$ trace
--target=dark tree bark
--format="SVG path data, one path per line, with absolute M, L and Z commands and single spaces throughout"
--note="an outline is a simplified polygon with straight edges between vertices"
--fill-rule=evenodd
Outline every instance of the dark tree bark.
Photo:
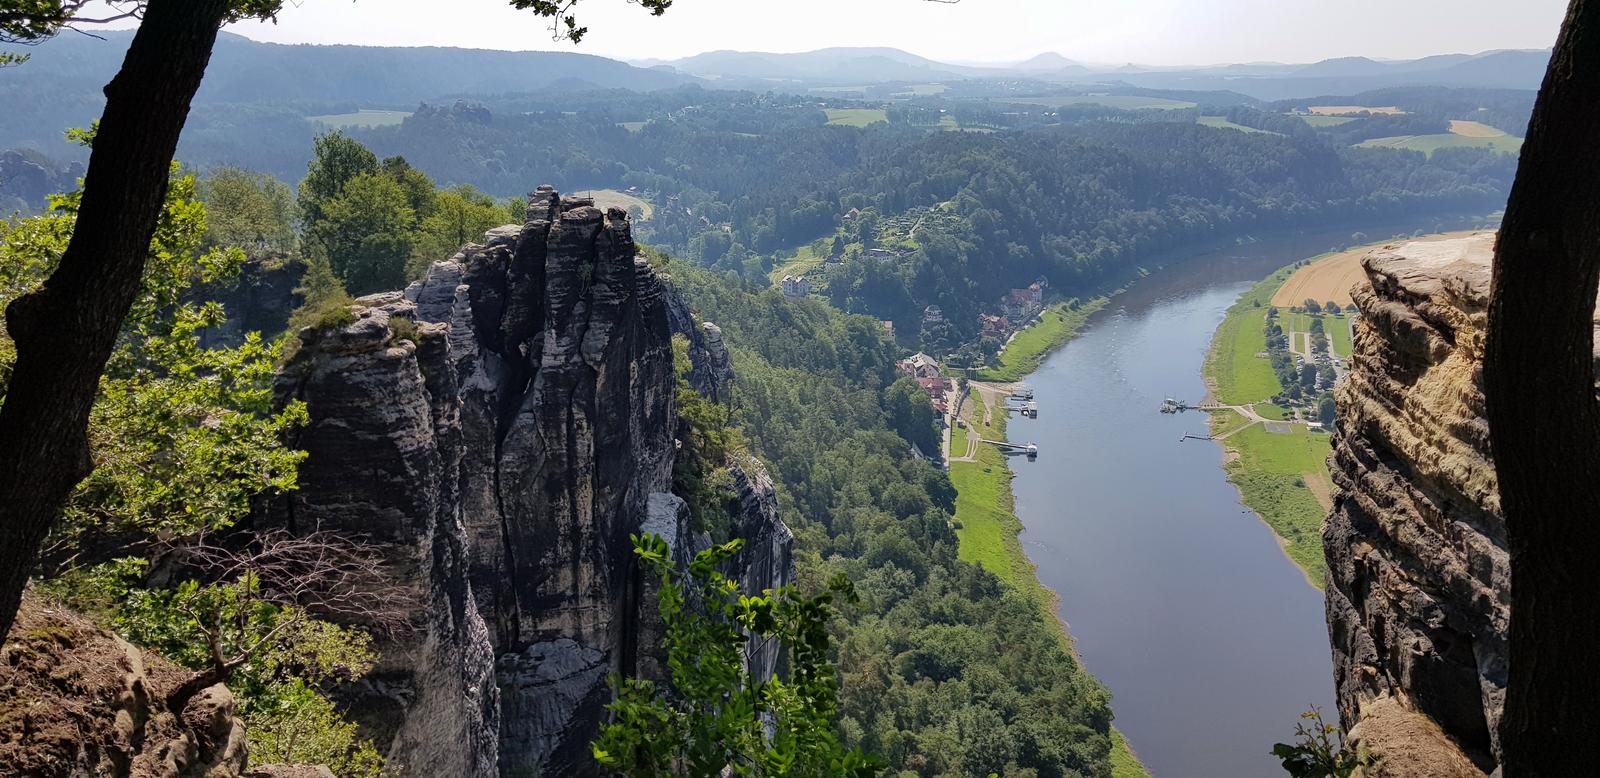
M 1505 776 L 1593 775 L 1600 745 L 1600 671 L 1594 664 L 1600 640 L 1600 589 L 1592 572 L 1600 559 L 1600 408 L 1595 399 L 1592 322 L 1600 273 L 1600 147 L 1594 134 L 1600 125 L 1600 0 L 1572 0 L 1537 101 L 1497 245 L 1483 375 L 1492 446 L 1507 529 L 1512 575 L 1508 689 L 1500 736 Z
M 102 373 L 129 310 L 139 291 L 148 248 L 166 195 L 169 168 L 194 95 L 201 83 L 218 31 L 228 9 L 228 0 L 151 0 L 119 72 L 105 90 L 107 101 L 90 159 L 75 228 L 58 267 L 39 291 L 13 301 L 6 309 L 7 327 L 18 351 L 15 367 L 0 414 L 0 641 L 8 633 L 39 546 L 59 514 L 63 501 L 92 468 L 87 442 L 88 419 Z

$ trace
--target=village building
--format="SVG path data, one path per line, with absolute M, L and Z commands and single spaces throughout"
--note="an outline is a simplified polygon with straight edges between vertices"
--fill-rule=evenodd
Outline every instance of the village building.
M 810 287 L 809 280 L 803 276 L 789 276 L 785 275 L 781 282 L 782 294 L 786 297 L 792 299 L 802 299 L 810 295 Z
M 1044 284 L 1037 281 L 1023 289 L 1012 289 L 1001 299 L 1000 306 L 1003 314 L 1014 321 L 1026 321 L 1042 310 Z
M 897 363 L 900 369 L 912 377 L 919 380 L 926 379 L 942 379 L 942 372 L 938 362 L 924 353 L 919 352 Z
M 893 336 L 895 332 L 894 323 L 890 320 L 880 320 L 880 324 L 889 335 Z
M 936 305 L 929 305 L 924 310 L 921 322 L 925 325 L 944 321 L 944 315 L 941 308 Z
M 948 413 L 947 390 L 946 381 L 942 378 L 918 378 L 917 383 L 928 395 L 931 403 L 936 411 L 942 416 Z
M 1007 317 L 987 314 L 979 314 L 978 318 L 980 326 L 980 337 L 987 338 L 1003 339 L 1009 336 L 1014 328 L 1011 322 Z

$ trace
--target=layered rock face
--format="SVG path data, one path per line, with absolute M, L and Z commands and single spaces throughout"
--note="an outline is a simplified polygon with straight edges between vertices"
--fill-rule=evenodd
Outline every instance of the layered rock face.
M 563 199 L 547 187 L 531 194 L 527 224 L 494 229 L 404 291 L 360 299 L 354 323 L 312 334 L 285 374 L 290 395 L 306 400 L 313 420 L 300 445 L 310 453 L 285 521 L 364 534 L 396 547 L 397 574 L 430 593 L 428 639 L 388 650 L 373 696 L 388 695 L 397 734 L 391 749 L 413 774 L 471 775 L 539 769 L 549 776 L 592 771 L 587 746 L 610 698 L 609 672 L 660 674 L 649 584 L 640 578 L 629 536 L 647 525 L 672 540 L 684 559 L 710 540 L 692 537 L 686 512 L 670 493 L 677 432 L 672 344 L 673 326 L 690 339 L 701 381 L 724 396 L 732 374 L 714 327 L 697 326 L 674 294 L 636 253 L 623 211 L 600 212 L 588 199 Z M 790 578 L 789 533 L 778 520 L 769 482 L 762 473 L 743 478 L 741 530 L 753 539 L 738 562 L 740 579 L 754 590 L 781 585 Z
M 300 473 L 300 488 L 281 501 L 263 521 L 283 525 L 295 532 L 331 531 L 364 539 L 382 548 L 392 576 L 413 591 L 418 633 L 382 644 L 379 664 L 367 678 L 343 692 L 366 733 L 386 745 L 392 769 L 398 774 L 496 775 L 498 691 L 493 678 L 493 650 L 467 580 L 468 545 L 456 494 L 461 463 L 461 427 L 447 325 L 424 323 L 398 325 L 415 311 L 397 292 L 380 298 L 366 298 L 351 325 L 301 333 L 304 345 L 279 378 L 285 395 L 306 401 L 312 419 L 295 444 L 310 454 Z M 408 340 L 397 337 L 397 329 L 412 331 Z
M 1390 245 L 1363 260 L 1370 285 L 1356 290 L 1357 318 L 1349 377 L 1336 390 L 1339 418 L 1330 468 L 1339 491 L 1323 534 L 1328 565 L 1327 614 L 1333 647 L 1341 722 L 1358 738 L 1381 752 L 1387 742 L 1394 751 L 1436 748 L 1437 775 L 1470 774 L 1465 757 L 1487 771 L 1499 760 L 1497 732 L 1505 695 L 1510 594 L 1509 562 L 1484 409 L 1481 376 L 1494 235 L 1484 233 L 1463 239 Z

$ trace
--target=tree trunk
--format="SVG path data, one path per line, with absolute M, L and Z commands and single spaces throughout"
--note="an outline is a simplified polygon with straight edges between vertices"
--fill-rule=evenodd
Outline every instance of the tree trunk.
M 1600 0 L 1573 0 L 1537 101 L 1497 245 L 1483 376 L 1491 441 L 1506 522 L 1512 574 L 1508 688 L 1500 735 L 1504 776 L 1591 775 L 1598 755 L 1595 733 L 1600 732 L 1600 672 L 1593 657 L 1600 642 L 1600 595 L 1592 572 L 1600 559 L 1600 409 L 1595 396 L 1593 320 L 1600 269 L 1600 146 L 1594 136 L 1600 124 Z
M 39 546 L 59 514 L 63 501 L 92 468 L 87 441 L 87 422 L 102 373 L 131 304 L 139 293 L 144 264 L 167 190 L 169 165 L 228 6 L 227 0 L 151 0 L 119 72 L 105 90 L 107 101 L 92 151 L 74 232 L 56 270 L 40 290 L 11 302 L 6 311 L 8 329 L 18 354 L 0 417 L 0 641 L 8 633 Z

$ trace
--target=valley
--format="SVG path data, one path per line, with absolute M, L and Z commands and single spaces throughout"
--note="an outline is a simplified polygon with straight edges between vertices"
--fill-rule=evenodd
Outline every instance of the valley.
M 31 44 L 0 56 L 0 430 L 0 514 L 13 608 L 0 607 L 0 775 L 16 764 L 122 776 L 167 758 L 173 775 L 507 778 L 726 774 L 922 778 L 1227 778 L 1280 775 L 1301 748 L 1392 778 L 1359 749 L 1394 705 L 1458 739 L 1450 764 L 1499 760 L 1508 572 L 1481 390 L 1488 236 L 1508 212 L 1548 50 L 1195 66 L 1084 63 L 1053 52 L 984 65 L 853 46 L 622 60 L 565 51 L 261 42 L 218 28 L 317 12 L 267 1 L 201 20 L 153 0 L 102 35 L 73 35 L 62 20 L 24 30 L 0 13 L 0 42 Z M 516 1 L 512 10 L 567 46 L 588 35 L 567 4 Z M 1337 746 L 1295 728 L 1308 707 L 1327 711 Z M 1351 293 L 1380 245 L 1394 273 Z M 1472 548 L 1446 547 L 1457 509 L 1469 511 Z M 192 25 L 195 43 L 149 44 L 162 25 Z M 504 39 L 479 25 L 470 45 Z

